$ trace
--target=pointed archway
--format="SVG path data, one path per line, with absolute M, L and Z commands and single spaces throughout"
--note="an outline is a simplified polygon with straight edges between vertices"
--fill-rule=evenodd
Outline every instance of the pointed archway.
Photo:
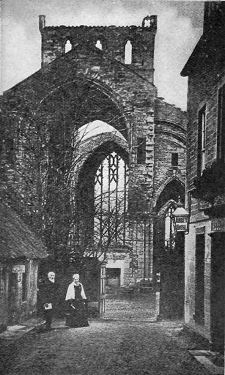
M 159 195 L 155 209 L 156 213 L 154 229 L 154 266 L 156 272 L 160 272 L 161 278 L 161 289 L 160 310 L 160 314 L 163 318 L 167 318 L 171 319 L 176 318 L 182 318 L 184 313 L 184 234 L 182 233 L 175 234 L 175 230 L 172 218 L 172 213 L 176 207 L 179 196 L 184 204 L 185 195 L 184 186 L 178 179 L 173 179 L 166 185 Z

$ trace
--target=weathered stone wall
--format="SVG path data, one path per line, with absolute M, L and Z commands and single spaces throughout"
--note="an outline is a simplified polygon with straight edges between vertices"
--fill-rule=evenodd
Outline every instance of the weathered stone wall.
M 189 125 L 187 131 L 187 139 L 190 146 L 188 150 L 187 169 L 188 167 L 187 184 L 187 189 L 190 189 L 193 185 L 193 180 L 197 175 L 197 161 L 198 139 L 198 113 L 203 106 L 207 103 L 206 114 L 206 166 L 209 166 L 216 157 L 217 149 L 217 117 L 218 95 L 218 88 L 224 81 L 224 76 L 221 76 L 223 69 L 218 62 L 216 58 L 210 65 L 207 64 L 196 71 L 189 77 L 188 114 Z M 217 79 L 219 75 L 220 79 Z
M 218 2 L 216 6 L 220 7 L 224 9 L 218 16 L 215 14 L 210 20 L 206 16 L 204 27 L 204 33 L 194 51 L 187 64 L 182 71 L 182 75 L 188 75 L 188 105 L 187 110 L 188 116 L 187 139 L 187 192 L 190 192 L 194 187 L 194 180 L 197 176 L 198 160 L 198 113 L 206 105 L 206 133 L 205 156 L 205 164 L 208 168 L 217 157 L 217 134 L 218 112 L 218 90 L 225 81 L 224 59 L 225 55 L 224 30 L 221 25 L 224 25 L 225 14 L 224 4 Z M 211 312 L 211 308 L 212 304 L 211 299 L 212 288 L 211 279 L 211 253 L 212 239 L 209 235 L 211 231 L 211 218 L 204 214 L 204 208 L 210 204 L 194 198 L 190 196 L 189 208 L 191 213 L 190 222 L 190 229 L 189 233 L 186 237 L 185 262 L 186 271 L 185 304 L 185 322 L 210 340 L 212 331 Z M 204 322 L 202 325 L 195 322 L 195 303 L 197 298 L 195 288 L 197 275 L 196 274 L 196 238 L 199 228 L 203 228 L 205 232 L 204 278 Z M 220 16 L 223 21 L 220 26 Z
M 38 265 L 38 261 L 32 260 L 25 262 L 18 261 L 12 262 L 11 266 L 8 265 L 7 269 L 2 268 L 2 272 L 1 285 L 1 300 L 2 302 L 0 310 L 0 325 L 5 325 L 5 327 L 10 324 L 15 324 L 23 321 L 27 319 L 33 315 L 36 311 L 37 293 L 37 283 Z M 13 277 L 14 280 L 13 283 L 9 281 Z
M 70 41 L 72 48 L 78 51 L 82 43 L 87 43 L 91 46 L 94 46 L 98 40 L 101 42 L 103 51 L 109 51 L 111 57 L 116 59 L 121 62 L 125 62 L 125 46 L 128 40 L 132 45 L 132 66 L 141 71 L 143 76 L 152 82 L 153 78 L 154 44 L 155 35 L 157 28 L 157 17 L 152 15 L 149 19 L 149 25 L 143 25 L 142 27 L 132 26 L 123 27 L 109 26 L 97 26 L 93 27 L 85 25 L 73 27 L 60 26 L 56 27 L 51 26 L 45 27 L 45 17 L 40 15 L 40 30 L 42 38 L 42 64 L 44 65 L 52 61 L 56 58 L 62 56 L 65 52 L 65 45 L 67 41 Z
M 212 161 L 216 159 L 217 151 L 217 121 L 218 91 L 219 86 L 225 81 L 225 75 L 221 76 L 222 70 L 217 58 L 209 61 L 204 65 L 195 70 L 194 74 L 190 76 L 189 80 L 188 111 L 188 115 L 187 144 L 189 145 L 187 155 L 187 190 L 193 189 L 193 181 L 196 176 L 197 178 L 197 161 L 198 139 L 198 112 L 206 103 L 206 166 L 211 165 Z M 201 209 L 200 202 L 196 199 L 192 197 L 191 200 L 191 227 L 196 228 L 201 224 L 205 223 L 205 225 L 210 221 Z M 208 291 L 210 288 L 210 274 L 208 264 L 210 262 L 211 254 L 209 249 L 208 257 L 205 253 L 205 308 L 208 312 L 210 308 L 210 294 Z M 192 288 L 191 284 L 195 282 L 195 268 L 192 260 L 187 261 L 189 262 L 190 276 L 187 283 L 187 287 Z M 192 307 L 188 313 L 192 316 L 194 313 L 194 305 L 195 293 L 193 289 L 188 292 Z M 205 321 L 205 331 L 209 336 L 210 328 L 210 321 L 208 317 Z M 208 246 L 211 250 L 211 239 L 209 238 L 207 242 L 209 242 Z M 195 251 L 195 246 L 191 246 L 189 250 Z M 210 224 L 206 236 L 210 231 Z M 189 246 L 189 240 L 188 240 L 186 247 Z M 221 78 L 218 80 L 218 75 Z M 188 237 L 192 236 L 190 233 Z M 196 326 L 194 322 L 192 323 Z
M 152 257 L 153 251 L 153 229 L 152 218 L 148 218 L 147 229 L 144 236 L 143 228 L 145 224 L 146 217 L 140 217 L 140 223 L 136 225 L 137 215 L 142 213 L 150 215 L 157 200 L 158 194 L 166 185 L 170 176 L 174 176 L 171 170 L 171 152 L 179 152 L 179 163 L 175 178 L 184 183 L 185 158 L 184 154 L 185 146 L 185 113 L 157 97 L 157 90 L 153 83 L 154 43 L 157 25 L 155 16 L 149 16 L 149 26 L 111 27 L 89 27 L 85 26 L 73 27 L 45 27 L 45 21 L 42 15 L 40 22 L 40 29 L 42 37 L 42 58 L 43 66 L 40 70 L 4 94 L 5 106 L 17 112 L 14 122 L 15 129 L 19 128 L 19 121 L 22 119 L 26 125 L 30 123 L 45 133 L 44 147 L 49 145 L 48 136 L 52 143 L 57 137 L 60 142 L 66 133 L 72 134 L 83 125 L 94 120 L 104 121 L 112 126 L 122 133 L 128 143 L 130 171 L 129 190 L 141 189 L 144 196 L 140 212 L 133 212 L 133 229 L 134 247 L 139 254 L 139 277 L 152 275 L 153 269 Z M 137 163 L 137 137 L 146 137 L 146 161 L 142 164 Z M 133 46 L 133 59 L 130 65 L 124 64 L 124 51 L 126 40 L 130 40 Z M 65 54 L 64 50 L 67 39 L 72 43 L 72 50 Z M 99 50 L 95 46 L 97 39 L 102 42 L 103 49 Z M 53 159 L 55 155 L 59 155 L 57 145 L 54 156 L 49 154 Z M 46 149 L 46 153 L 51 152 L 50 148 Z M 55 165 L 55 171 L 60 169 Z
M 7 265 L 3 263 L 0 263 L 0 332 L 6 329 L 8 321 L 8 276 Z
M 154 204 L 156 204 L 159 195 L 168 182 L 174 179 L 178 179 L 181 183 L 185 184 L 186 166 L 186 125 L 187 127 L 186 113 L 160 99 L 156 99 L 155 120 L 155 154 L 154 177 Z M 178 153 L 178 163 L 177 167 L 173 167 L 171 161 L 172 153 Z

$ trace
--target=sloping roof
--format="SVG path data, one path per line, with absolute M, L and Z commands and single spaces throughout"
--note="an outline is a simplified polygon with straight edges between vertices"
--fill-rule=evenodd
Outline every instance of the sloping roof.
M 110 52 L 106 50 L 103 51 L 93 45 L 89 42 L 82 41 L 75 46 L 77 47 L 72 49 L 65 54 L 56 58 L 29 76 L 12 87 L 3 92 L 3 96 L 11 95 L 13 93 L 18 93 L 18 90 L 24 89 L 29 91 L 30 100 L 36 100 L 39 102 L 45 98 L 50 93 L 55 91 L 59 86 L 72 81 L 79 76 L 81 79 L 82 75 L 80 71 L 79 59 L 77 59 L 77 51 L 79 47 L 84 56 L 88 59 L 90 55 L 96 58 L 95 63 L 101 65 L 102 60 L 105 59 L 110 64 L 114 64 L 115 66 L 119 66 L 125 71 L 135 76 L 137 80 L 146 81 L 146 78 L 141 75 L 137 70 L 111 56 Z M 89 64 L 85 65 L 86 62 L 84 60 L 84 72 L 89 68 Z M 149 84 L 156 89 L 156 87 L 152 82 L 148 81 Z M 88 76 L 88 73 L 84 74 Z M 90 77 L 93 78 L 91 74 Z
M 196 45 L 193 51 L 181 72 L 181 76 L 188 76 L 197 68 L 201 69 L 206 64 L 208 57 L 214 58 L 214 61 L 220 60 L 222 64 L 224 63 L 225 43 L 224 32 L 225 34 L 225 24 L 224 26 L 218 29 L 212 29 L 208 31 L 203 33 L 203 34 Z M 225 22 L 225 16 L 224 18 L 224 24 Z
M 196 65 L 197 64 L 196 62 L 198 58 L 204 58 L 207 47 L 206 49 L 207 41 L 205 35 L 202 35 L 195 47 L 193 51 L 187 61 L 180 74 L 182 75 L 180 76 L 188 76 L 193 69 Z
M 46 249 L 41 240 L 37 238 L 34 234 L 29 228 L 14 211 L 4 204 L 0 202 L 0 259 L 14 259 L 24 257 L 29 259 L 33 259 L 44 258 L 48 256 Z

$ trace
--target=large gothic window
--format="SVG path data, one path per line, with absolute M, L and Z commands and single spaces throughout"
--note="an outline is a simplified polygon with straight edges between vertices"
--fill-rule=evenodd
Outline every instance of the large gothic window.
M 124 246 L 126 237 L 126 215 L 128 203 L 127 200 L 128 168 L 125 162 L 117 153 L 113 152 L 107 156 L 98 168 L 95 179 L 95 205 L 94 228 L 94 241 L 96 246 L 104 247 L 105 246 L 112 246 L 117 243 Z

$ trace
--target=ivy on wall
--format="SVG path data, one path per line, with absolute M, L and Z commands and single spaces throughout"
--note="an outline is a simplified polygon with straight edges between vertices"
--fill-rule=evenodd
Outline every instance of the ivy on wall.
M 201 176 L 195 178 L 194 183 L 195 188 L 192 192 L 193 197 L 199 199 L 203 200 L 212 204 L 213 205 L 217 197 L 223 195 L 225 192 L 225 166 L 223 162 L 215 160 L 209 167 L 206 167 Z

